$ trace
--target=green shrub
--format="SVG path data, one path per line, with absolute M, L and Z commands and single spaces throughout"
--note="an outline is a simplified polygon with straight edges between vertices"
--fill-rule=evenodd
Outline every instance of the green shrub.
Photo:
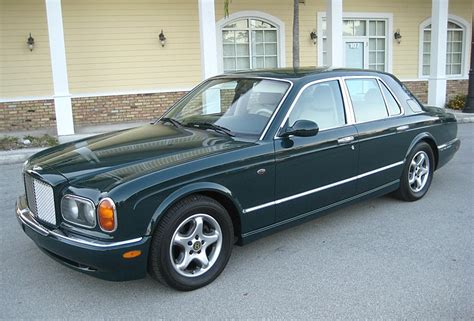
M 461 110 L 464 108 L 467 98 L 467 96 L 465 95 L 457 95 L 450 99 L 446 105 L 446 107 L 452 109 L 457 110 Z

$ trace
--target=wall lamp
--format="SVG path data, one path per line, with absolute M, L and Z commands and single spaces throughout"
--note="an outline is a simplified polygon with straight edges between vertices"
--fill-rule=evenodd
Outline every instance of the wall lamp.
M 31 32 L 29 35 L 29 39 L 28 37 L 27 42 L 28 48 L 31 50 L 29 51 L 33 51 L 35 43 L 34 39 L 31 35 Z
M 159 39 L 162 46 L 163 47 L 164 47 L 166 42 L 166 38 L 163 32 L 163 30 L 161 30 L 161 33 L 159 35 Z
M 310 38 L 312 41 L 315 46 L 317 42 L 317 35 L 315 31 L 312 31 L 310 34 Z
M 397 42 L 399 45 L 401 42 L 401 40 L 402 36 L 400 32 L 400 28 L 399 30 L 398 28 L 394 34 L 394 38 Z

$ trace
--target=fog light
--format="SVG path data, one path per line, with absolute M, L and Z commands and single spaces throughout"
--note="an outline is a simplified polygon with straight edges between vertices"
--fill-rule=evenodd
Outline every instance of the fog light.
M 140 256 L 142 252 L 139 250 L 134 250 L 126 252 L 121 256 L 126 259 L 130 259 Z
M 99 225 L 102 230 L 106 232 L 111 232 L 115 231 L 117 227 L 116 210 L 115 205 L 112 199 L 108 198 L 103 198 L 99 203 L 97 211 L 98 217 Z

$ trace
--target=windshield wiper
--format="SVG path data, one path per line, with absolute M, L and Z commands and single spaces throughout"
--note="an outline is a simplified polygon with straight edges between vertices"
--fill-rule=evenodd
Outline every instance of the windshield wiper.
M 175 126 L 176 127 L 182 127 L 181 121 L 180 123 L 178 120 L 168 117 L 164 117 L 159 120 L 166 123 L 167 122 L 168 122 Z
M 229 136 L 233 137 L 235 136 L 230 129 L 212 123 L 204 122 L 191 122 L 184 125 L 187 127 L 194 127 L 204 129 L 209 129 L 213 130 L 217 132 L 223 133 Z

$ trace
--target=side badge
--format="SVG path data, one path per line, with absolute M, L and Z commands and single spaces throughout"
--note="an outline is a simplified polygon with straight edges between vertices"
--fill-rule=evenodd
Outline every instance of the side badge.
M 266 169 L 262 168 L 263 169 L 258 169 L 257 172 L 258 175 L 264 175 L 266 173 Z

